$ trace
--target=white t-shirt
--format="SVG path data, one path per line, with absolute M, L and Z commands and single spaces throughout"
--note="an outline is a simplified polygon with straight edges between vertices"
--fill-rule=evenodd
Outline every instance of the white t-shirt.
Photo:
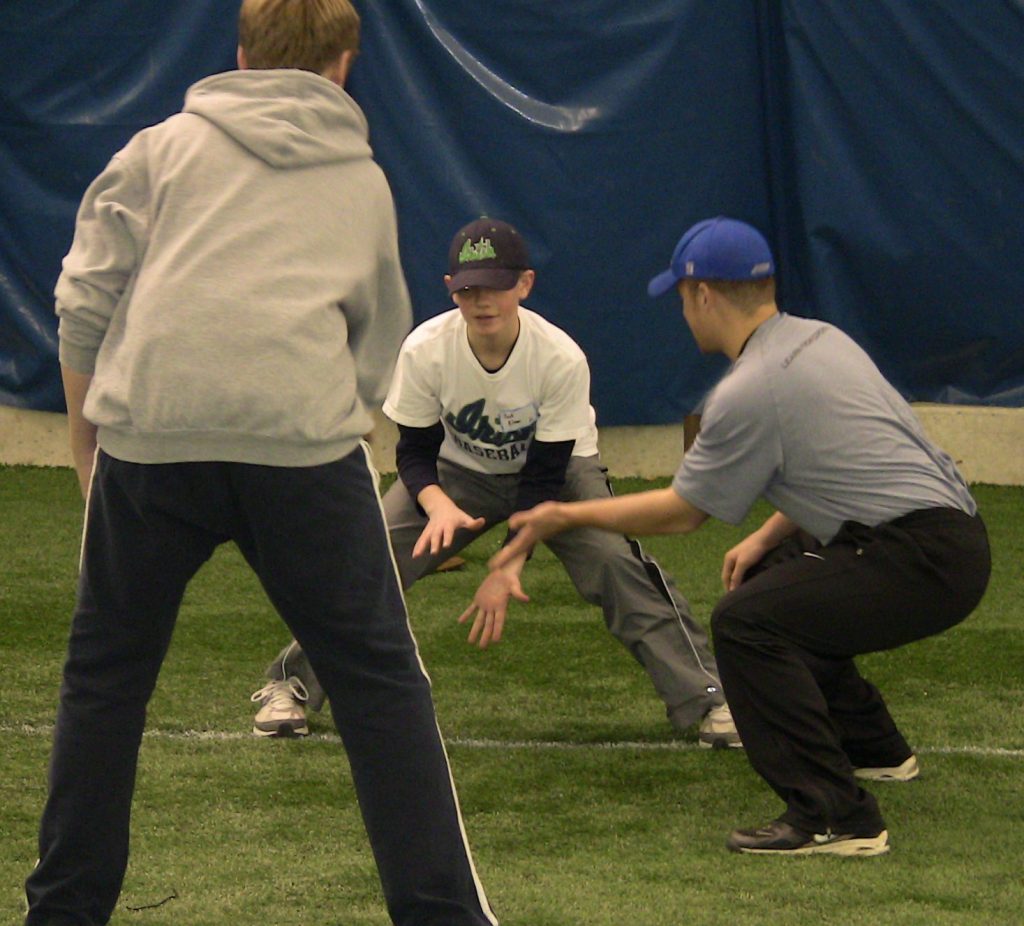
M 496 474 L 517 473 L 522 467 L 533 438 L 550 443 L 575 439 L 574 456 L 590 456 L 598 453 L 595 414 L 590 404 L 590 373 L 585 354 L 567 334 L 532 311 L 519 306 L 520 334 L 505 364 L 497 372 L 487 372 L 469 347 L 466 323 L 457 307 L 422 323 L 404 341 L 383 410 L 390 419 L 406 427 L 428 427 L 442 421 L 446 433 L 438 457 L 475 471 Z

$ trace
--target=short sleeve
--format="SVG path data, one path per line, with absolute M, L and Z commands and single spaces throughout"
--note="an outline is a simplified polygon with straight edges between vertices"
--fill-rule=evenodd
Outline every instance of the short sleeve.
M 403 345 L 383 407 L 384 414 L 398 425 L 417 428 L 429 427 L 441 419 L 440 385 L 437 379 L 440 364 L 432 360 L 431 343 L 415 342 L 411 335 Z
M 726 389 L 724 395 L 712 394 L 706 405 L 699 434 L 685 455 L 672 483 L 673 490 L 688 502 L 709 515 L 725 522 L 735 524 L 743 520 L 754 503 L 775 480 L 782 467 L 782 454 L 776 413 L 771 401 L 763 392 L 759 396 L 750 392 L 745 395 Z
M 590 400 L 590 373 L 585 358 L 581 357 L 572 361 L 553 365 L 546 379 L 545 387 L 538 403 L 538 420 L 535 439 L 552 443 L 580 438 L 588 434 L 593 424 Z

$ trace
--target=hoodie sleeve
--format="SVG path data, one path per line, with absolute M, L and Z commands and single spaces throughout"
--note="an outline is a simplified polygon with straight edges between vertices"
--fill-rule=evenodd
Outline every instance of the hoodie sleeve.
M 56 312 L 59 317 L 59 354 L 61 364 L 81 373 L 93 373 L 96 356 L 115 310 L 139 264 L 147 231 L 148 206 L 145 185 L 127 159 L 118 154 L 86 190 L 77 215 L 74 239 L 55 287 Z
M 363 312 L 349 313 L 349 346 L 355 362 L 359 395 L 366 407 L 379 409 L 386 395 L 400 347 L 412 324 L 412 314 L 409 295 L 399 256 L 395 212 L 389 196 L 386 219 L 382 224 L 378 246 L 375 295 L 376 304 L 368 307 Z

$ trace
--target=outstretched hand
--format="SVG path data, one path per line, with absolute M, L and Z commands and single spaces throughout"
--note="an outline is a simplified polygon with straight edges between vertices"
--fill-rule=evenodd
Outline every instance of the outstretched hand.
M 474 620 L 467 639 L 470 644 L 476 644 L 481 648 L 486 648 L 489 644 L 500 642 L 510 597 L 522 602 L 529 602 L 529 596 L 523 591 L 516 566 L 522 564 L 514 564 L 511 568 L 492 570 L 478 588 L 471 604 L 459 617 L 459 623 L 464 623 L 471 618 Z
M 518 512 L 512 515 L 508 522 L 510 529 L 517 532 L 511 541 L 490 559 L 488 564 L 490 569 L 495 570 L 505 567 L 518 556 L 526 557 L 536 544 L 566 529 L 568 521 L 563 512 L 563 505 L 558 502 L 549 501 L 542 503 L 527 511 Z
M 474 518 L 460 508 L 447 497 L 443 502 L 433 505 L 428 516 L 428 522 L 413 548 L 412 554 L 414 558 L 429 552 L 432 556 L 451 545 L 456 532 L 461 529 L 476 531 L 481 530 L 486 524 L 484 517 Z

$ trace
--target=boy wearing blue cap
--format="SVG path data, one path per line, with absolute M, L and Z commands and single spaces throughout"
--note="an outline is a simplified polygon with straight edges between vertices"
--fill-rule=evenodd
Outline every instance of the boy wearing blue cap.
M 909 780 L 918 774 L 918 761 L 894 723 L 877 688 L 859 675 L 854 656 L 896 647 L 942 631 L 965 619 L 982 597 L 990 574 L 990 546 L 974 500 L 951 459 L 928 440 L 909 406 L 853 341 L 832 325 L 779 312 L 775 303 L 774 262 L 764 237 L 747 224 L 719 216 L 696 224 L 681 237 L 667 270 L 650 281 L 650 296 L 679 291 L 684 317 L 701 351 L 723 353 L 734 363 L 705 402 L 701 432 L 681 463 L 671 487 L 605 501 L 544 505 L 509 519 L 519 535 L 491 561 L 496 567 L 540 540 L 583 525 L 638 534 L 691 532 L 711 517 L 738 524 L 761 495 L 778 509 L 763 525 L 725 555 L 722 576 L 726 592 L 712 614 L 712 632 L 722 680 L 751 764 L 786 803 L 785 813 L 762 827 L 733 830 L 726 844 L 733 851 L 774 855 L 819 853 L 874 856 L 889 851 L 888 834 L 876 801 L 859 780 Z

